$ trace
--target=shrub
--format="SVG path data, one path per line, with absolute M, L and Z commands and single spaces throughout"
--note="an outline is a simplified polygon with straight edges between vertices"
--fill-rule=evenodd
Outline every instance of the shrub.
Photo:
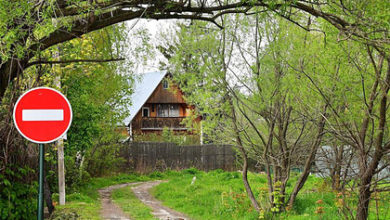
M 6 170 L 7 176 L 0 174 L 0 219 L 33 219 L 35 215 L 36 208 L 37 188 L 38 190 L 37 181 L 30 184 L 21 183 L 21 181 L 15 181 L 16 179 L 20 179 L 26 174 L 25 169 L 19 168 L 19 172 L 15 172 L 8 169 Z
M 194 175 L 199 173 L 200 171 L 198 169 L 194 168 L 189 168 L 182 171 L 184 174 L 189 174 Z

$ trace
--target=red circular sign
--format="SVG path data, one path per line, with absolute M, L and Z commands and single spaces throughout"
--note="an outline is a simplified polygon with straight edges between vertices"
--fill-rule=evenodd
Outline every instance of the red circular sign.
M 70 127 L 72 119 L 72 112 L 70 103 L 64 95 L 55 89 L 44 87 L 38 87 L 28 91 L 21 96 L 16 103 L 14 108 L 13 117 L 15 125 L 19 132 L 27 139 L 36 143 L 49 143 L 55 141 L 64 135 Z

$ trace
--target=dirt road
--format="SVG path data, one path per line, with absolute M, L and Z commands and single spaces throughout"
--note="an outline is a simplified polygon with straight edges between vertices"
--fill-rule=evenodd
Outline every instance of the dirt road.
M 111 199 L 111 195 L 113 190 L 131 185 L 137 184 L 139 183 L 125 183 L 127 184 L 122 184 L 110 186 L 99 190 L 99 192 L 102 204 L 101 215 L 103 219 L 112 220 L 130 220 L 130 218 L 122 211 L 120 207 L 113 203 Z
M 162 203 L 149 194 L 149 190 L 153 187 L 163 182 L 164 181 L 158 180 L 159 181 L 139 182 L 129 183 L 110 186 L 99 190 L 100 195 L 102 204 L 101 215 L 103 219 L 112 220 L 130 220 L 130 217 L 123 212 L 120 207 L 113 203 L 111 199 L 111 195 L 113 190 L 131 185 L 136 185 L 132 189 L 137 198 L 152 209 L 152 213 L 157 219 L 166 220 L 185 220 L 190 219 L 183 214 L 162 205 Z
M 152 213 L 156 218 L 164 220 L 184 220 L 189 219 L 188 217 L 183 214 L 173 210 L 169 208 L 162 205 L 162 203 L 150 195 L 149 190 L 153 187 L 163 182 L 163 181 L 159 180 L 157 181 L 151 181 L 142 183 L 132 188 L 133 191 L 137 198 L 141 200 L 143 203 L 152 208 L 153 212 Z

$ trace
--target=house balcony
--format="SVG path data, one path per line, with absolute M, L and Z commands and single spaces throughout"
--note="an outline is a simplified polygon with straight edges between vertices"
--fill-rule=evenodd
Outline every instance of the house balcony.
M 163 130 L 164 126 L 170 129 L 179 131 L 182 130 L 184 131 L 188 129 L 185 124 L 182 124 L 182 121 L 186 118 L 184 117 L 154 117 L 150 118 L 142 118 L 141 123 L 141 130 Z

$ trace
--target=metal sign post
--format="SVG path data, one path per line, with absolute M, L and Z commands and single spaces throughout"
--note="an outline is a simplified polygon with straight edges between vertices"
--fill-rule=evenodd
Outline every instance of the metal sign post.
M 40 87 L 29 90 L 19 98 L 14 107 L 13 118 L 15 126 L 21 135 L 32 142 L 39 144 L 39 185 L 37 211 L 37 220 L 43 220 L 44 194 L 44 143 L 51 143 L 61 138 L 68 130 L 71 124 L 72 118 L 72 112 L 70 103 L 64 95 L 58 91 L 54 89 L 46 87 Z
M 44 195 L 43 187 L 44 183 L 44 144 L 38 144 L 39 146 L 39 187 L 38 198 L 37 211 L 38 211 L 37 215 L 37 219 L 39 220 L 43 220 L 43 216 L 44 212 L 43 211 L 44 203 L 43 199 Z

